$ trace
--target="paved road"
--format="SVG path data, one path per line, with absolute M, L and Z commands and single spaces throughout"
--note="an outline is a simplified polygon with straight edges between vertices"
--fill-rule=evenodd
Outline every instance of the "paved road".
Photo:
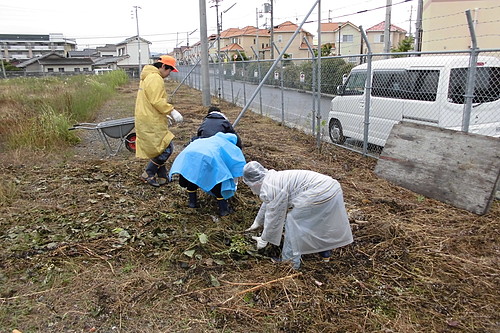
M 310 133 L 312 126 L 313 105 L 314 95 L 309 92 L 302 92 L 290 89 L 280 89 L 280 87 L 266 86 L 262 86 L 260 93 L 257 93 L 249 107 L 253 111 L 270 117 L 278 121 L 284 119 L 286 124 L 297 126 Z M 211 76 L 210 81 L 211 94 L 216 97 L 220 96 L 224 100 L 235 103 L 243 108 L 250 100 L 256 90 L 257 85 L 241 81 L 222 80 L 219 90 L 219 80 L 217 76 Z M 332 96 L 323 96 L 320 100 L 320 110 L 322 123 L 324 126 L 323 134 L 328 135 L 327 126 L 327 119 Z M 201 86 L 199 75 L 193 71 L 190 76 L 184 83 L 199 90 Z M 176 79 L 180 81 L 187 73 L 180 73 Z M 243 117 L 240 121 L 245 121 Z M 318 110 L 317 105 L 314 109 Z

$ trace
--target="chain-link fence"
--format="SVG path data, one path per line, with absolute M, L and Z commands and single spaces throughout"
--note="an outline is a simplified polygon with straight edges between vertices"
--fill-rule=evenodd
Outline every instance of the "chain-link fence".
M 384 145 L 394 124 L 401 121 L 407 121 L 491 136 L 500 137 L 500 49 L 456 52 L 373 54 L 365 55 L 325 57 L 319 59 L 284 59 L 275 66 L 272 73 L 268 73 L 274 61 L 238 61 L 219 64 L 211 64 L 209 68 L 211 95 L 270 117 L 288 126 L 298 128 L 317 136 L 319 140 L 325 140 L 375 156 Z M 181 67 L 174 79 L 180 80 L 194 88 L 201 89 L 200 65 Z M 317 76 L 317 61 L 321 61 L 321 78 Z M 320 89 L 316 88 L 320 81 Z

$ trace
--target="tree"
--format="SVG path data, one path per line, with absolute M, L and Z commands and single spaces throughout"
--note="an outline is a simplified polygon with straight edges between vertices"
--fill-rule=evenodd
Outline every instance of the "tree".
M 395 52 L 405 52 L 412 51 L 414 48 L 414 37 L 412 36 L 407 36 L 400 42 L 397 48 L 394 48 L 390 51 Z

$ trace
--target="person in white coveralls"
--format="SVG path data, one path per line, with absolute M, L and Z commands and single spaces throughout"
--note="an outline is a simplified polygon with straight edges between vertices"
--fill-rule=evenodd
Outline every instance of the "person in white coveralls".
M 332 249 L 344 246 L 354 242 L 343 198 L 343 192 L 338 181 L 328 176 L 310 170 L 289 170 L 279 171 L 266 169 L 259 162 L 251 161 L 244 166 L 243 173 L 243 180 L 251 189 L 254 194 L 258 195 L 263 202 L 251 227 L 247 231 L 255 230 L 263 226 L 261 237 L 253 236 L 252 238 L 257 241 L 257 249 L 264 248 L 269 242 L 279 247 L 284 229 L 284 238 L 281 261 L 291 261 L 295 269 L 300 268 L 302 254 L 318 253 L 326 260 L 330 257 Z

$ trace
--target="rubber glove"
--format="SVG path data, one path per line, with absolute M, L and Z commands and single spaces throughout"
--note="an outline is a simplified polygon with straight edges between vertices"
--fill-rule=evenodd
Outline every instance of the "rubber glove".
M 252 225 L 247 229 L 244 231 L 252 231 L 257 229 L 262 225 L 256 220 L 258 219 L 255 219 Z
M 170 112 L 170 115 L 176 123 L 181 123 L 183 120 L 183 116 L 175 109 Z
M 263 238 L 256 236 L 252 236 L 252 240 L 253 238 L 256 242 L 257 240 L 257 249 L 261 249 L 267 246 L 268 242 L 261 239 Z
M 166 116 L 168 120 L 168 125 L 171 126 L 172 126 L 174 122 L 173 118 L 169 115 Z

